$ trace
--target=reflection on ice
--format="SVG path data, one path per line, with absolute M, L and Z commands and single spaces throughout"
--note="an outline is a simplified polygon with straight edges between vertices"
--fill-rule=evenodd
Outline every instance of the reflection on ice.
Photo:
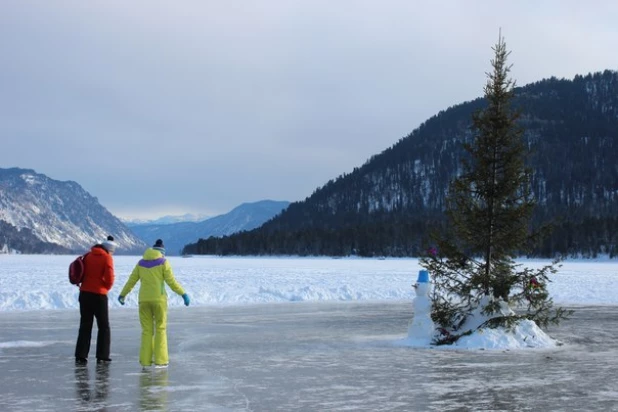
M 146 411 L 158 411 L 167 410 L 168 376 L 168 370 L 166 369 L 143 368 L 142 372 L 139 377 L 140 389 L 140 409 Z
M 88 365 L 75 365 L 75 383 L 77 398 L 80 402 L 78 410 L 99 410 L 104 407 L 108 396 L 109 386 L 109 364 L 97 364 L 95 370 L 94 385 L 91 385 L 91 379 Z

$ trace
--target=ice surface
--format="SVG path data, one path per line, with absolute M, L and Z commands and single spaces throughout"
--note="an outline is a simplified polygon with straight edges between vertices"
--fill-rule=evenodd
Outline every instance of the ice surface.
M 508 410 L 605 411 L 616 410 L 618 394 L 615 384 L 615 366 L 618 359 L 618 318 L 613 307 L 579 307 L 573 319 L 550 331 L 563 345 L 555 348 L 500 351 L 419 349 L 400 346 L 412 314 L 410 305 L 401 303 L 299 303 L 170 309 L 169 323 L 170 365 L 168 369 L 142 371 L 138 363 L 139 329 L 137 310 L 111 310 L 113 363 L 98 367 L 91 357 L 87 367 L 75 367 L 72 357 L 79 319 L 75 311 L 16 312 L 2 315 L 0 322 L 4 344 L 0 351 L 0 411 L 134 411 L 138 410 L 175 411 L 315 411 L 336 410 L 371 411 L 386 410 L 419 411 Z

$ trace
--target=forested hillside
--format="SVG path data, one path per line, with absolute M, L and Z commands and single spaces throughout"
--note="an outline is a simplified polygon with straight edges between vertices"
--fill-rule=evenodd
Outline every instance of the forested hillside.
M 418 256 L 426 249 L 428 231 L 444 223 L 445 195 L 451 180 L 459 174 L 463 153 L 462 144 L 471 140 L 471 115 L 485 105 L 482 98 L 452 107 L 433 116 L 395 144 L 351 172 L 329 182 L 303 201 L 291 204 L 283 213 L 257 229 L 226 237 L 203 239 L 185 248 L 185 253 L 202 254 L 286 254 L 303 255 Z M 520 120 L 530 152 L 527 161 L 533 172 L 532 189 L 537 204 L 533 220 L 535 227 L 552 221 L 554 229 L 548 237 L 534 247 L 532 254 L 545 257 L 560 254 L 592 256 L 601 253 L 618 254 L 618 71 L 606 71 L 585 76 L 577 76 L 572 80 L 551 78 L 516 89 L 516 106 L 522 113 Z

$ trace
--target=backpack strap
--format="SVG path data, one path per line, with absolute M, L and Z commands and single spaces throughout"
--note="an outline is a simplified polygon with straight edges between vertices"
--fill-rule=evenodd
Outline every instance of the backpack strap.
M 82 285 L 86 277 L 86 261 L 85 259 L 87 255 L 89 255 L 90 252 L 86 252 L 86 253 L 82 255 L 82 261 L 84 268 L 84 270 L 81 282 L 80 283 L 78 286 L 81 287 L 81 283 Z

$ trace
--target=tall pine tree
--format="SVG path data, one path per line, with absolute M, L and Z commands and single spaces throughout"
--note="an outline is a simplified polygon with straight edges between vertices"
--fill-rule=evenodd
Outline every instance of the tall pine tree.
M 562 309 L 553 310 L 553 303 L 547 292 L 548 274 L 556 272 L 557 261 L 540 269 L 522 268 L 513 260 L 524 251 L 534 236 L 529 229 L 534 205 L 529 185 L 531 171 L 525 165 L 527 150 L 523 140 L 523 131 L 517 122 L 520 113 L 511 106 L 514 95 L 515 82 L 508 77 L 511 67 L 507 63 L 508 53 L 504 39 L 500 34 L 497 44 L 493 47 L 494 55 L 484 92 L 486 107 L 472 116 L 473 141 L 464 143 L 465 155 L 462 161 L 462 173 L 452 182 L 447 199 L 448 225 L 445 232 L 435 238 L 438 252 L 421 259 L 421 264 L 429 270 L 434 279 L 434 289 L 432 317 L 448 335 L 448 340 L 452 341 L 472 330 L 464 330 L 469 315 L 479 310 L 492 320 L 486 326 L 510 325 L 519 319 L 531 319 L 541 326 L 557 322 L 570 313 Z M 515 314 L 510 308 L 526 309 Z

